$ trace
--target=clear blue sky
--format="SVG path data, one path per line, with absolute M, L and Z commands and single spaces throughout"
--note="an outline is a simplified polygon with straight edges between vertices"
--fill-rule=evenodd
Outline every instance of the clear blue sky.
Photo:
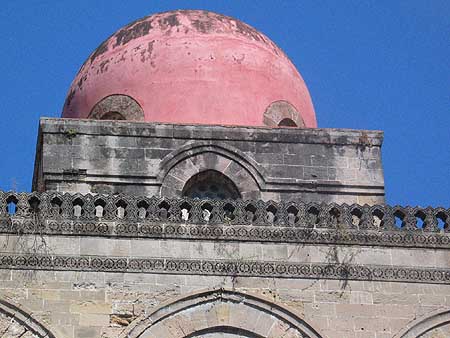
M 38 120 L 40 116 L 58 117 L 69 86 L 78 69 L 90 53 L 107 37 L 122 26 L 138 18 L 157 12 L 183 8 L 206 9 L 236 17 L 265 33 L 286 52 L 304 77 L 312 96 L 320 127 L 367 129 L 379 129 L 385 132 L 383 151 L 387 202 L 391 204 L 449 206 L 450 196 L 450 0 L 315 1 L 167 1 L 79 0 L 75 1 L 23 0 L 2 0 L 0 10 L 1 51 L 0 56 L 0 113 L 0 189 L 27 191 L 31 189 Z

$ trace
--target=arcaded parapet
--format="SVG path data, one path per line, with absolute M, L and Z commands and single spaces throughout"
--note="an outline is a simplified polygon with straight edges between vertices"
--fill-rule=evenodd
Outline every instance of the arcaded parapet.
M 89 193 L 124 193 L 152 196 L 181 197 L 186 184 L 194 175 L 209 170 L 214 170 L 224 175 L 234 183 L 242 199 L 285 200 L 300 200 L 306 202 L 323 202 L 377 204 L 384 202 L 384 182 L 381 156 L 382 132 L 338 129 L 257 128 L 143 123 L 65 119 L 41 119 L 33 185 L 34 189 L 39 191 L 50 190 Z
M 164 337 L 172 338 L 233 335 L 239 334 L 245 337 L 296 337 L 324 338 L 347 337 L 378 337 L 395 338 L 432 337 L 448 331 L 449 318 L 450 268 L 449 250 L 450 210 L 442 208 L 417 208 L 381 205 L 369 206 L 284 202 L 176 199 L 119 195 L 85 195 L 53 192 L 39 193 L 0 192 L 0 314 L 5 299 L 19 312 L 33 324 L 49 333 L 35 337 L 87 338 Z M 21 323 L 10 327 L 25 333 Z M 4 316 L 0 315 L 0 326 L 5 324 Z

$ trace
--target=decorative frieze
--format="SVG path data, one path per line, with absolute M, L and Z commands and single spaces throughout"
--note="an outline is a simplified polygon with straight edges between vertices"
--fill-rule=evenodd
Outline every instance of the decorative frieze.
M 0 254 L 0 269 L 38 270 L 63 270 L 86 271 L 125 272 L 152 273 L 187 274 L 264 277 L 352 280 L 389 281 L 420 282 L 443 284 L 450 283 L 450 269 L 424 268 L 393 266 L 320 263 L 300 263 L 246 260 L 215 260 L 201 259 L 197 260 L 160 258 L 141 258 L 85 256 L 34 255 Z

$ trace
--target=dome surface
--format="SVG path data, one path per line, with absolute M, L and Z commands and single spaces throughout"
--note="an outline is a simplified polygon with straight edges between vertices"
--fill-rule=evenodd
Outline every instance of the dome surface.
M 269 38 L 243 22 L 229 17 L 207 11 L 181 10 L 152 15 L 136 21 L 119 30 L 100 45 L 84 63 L 71 86 L 63 108 L 62 118 L 105 118 L 128 111 L 126 119 L 153 122 L 213 124 L 257 126 L 277 125 L 282 118 L 290 117 L 298 126 L 317 127 L 314 110 L 307 87 L 293 64 L 287 57 Z

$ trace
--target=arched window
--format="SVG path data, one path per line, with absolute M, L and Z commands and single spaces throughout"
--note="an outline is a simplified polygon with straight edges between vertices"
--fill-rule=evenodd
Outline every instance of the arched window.
M 123 120 L 140 121 L 144 121 L 144 113 L 142 108 L 137 101 L 130 96 L 126 95 L 118 94 L 113 94 L 105 97 L 95 104 L 90 113 L 88 117 L 89 119 L 106 120 Z
M 103 115 L 102 115 L 100 119 L 103 120 L 125 120 L 125 117 L 121 114 L 117 112 L 108 112 Z
M 288 118 L 283 118 L 278 124 L 279 127 L 297 127 L 297 125 L 292 119 Z
M 182 195 L 187 197 L 205 199 L 203 198 L 216 199 L 239 199 L 241 196 L 235 184 L 227 177 L 221 173 L 215 170 L 206 170 L 195 175 L 188 180 L 183 188 Z
M 263 123 L 270 127 L 295 127 L 304 128 L 305 124 L 299 112 L 292 104 L 288 102 L 283 100 L 279 100 L 271 103 L 266 109 L 263 115 Z

